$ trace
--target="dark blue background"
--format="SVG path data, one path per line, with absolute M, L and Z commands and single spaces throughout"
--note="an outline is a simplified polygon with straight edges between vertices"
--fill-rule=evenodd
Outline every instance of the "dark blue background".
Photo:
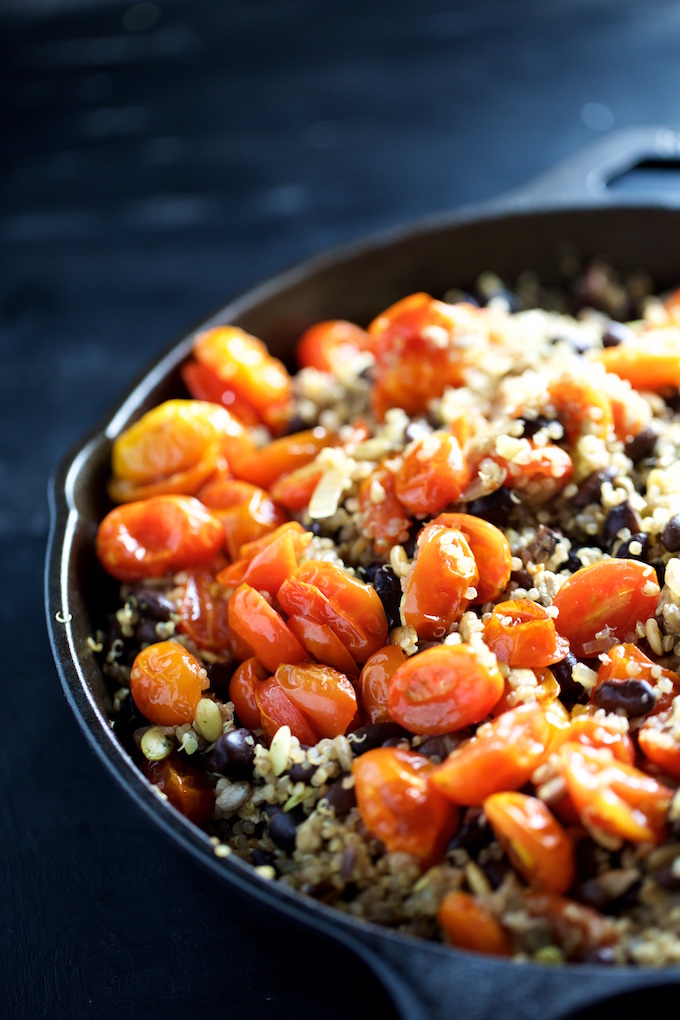
M 202 0 L 135 3 L 106 0 L 5 0 L 0 7 L 0 414 L 1 714 L 0 999 L 7 1017 L 269 1017 L 388 1018 L 392 1013 L 376 980 L 341 950 L 236 902 L 164 840 L 109 778 L 89 750 L 61 694 L 45 633 L 42 604 L 42 569 L 48 523 L 47 476 L 67 449 L 113 404 L 134 377 L 181 333 L 252 283 L 314 252 L 393 224 L 495 195 L 521 183 L 608 132 L 634 124 L 680 124 L 680 8 L 674 0 L 400 0 Z

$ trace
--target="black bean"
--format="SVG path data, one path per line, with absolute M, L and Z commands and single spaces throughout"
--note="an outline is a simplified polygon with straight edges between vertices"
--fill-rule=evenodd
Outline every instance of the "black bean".
M 424 740 L 416 749 L 418 753 L 430 758 L 437 758 L 443 762 L 448 756 L 461 742 L 468 734 L 462 733 L 437 735 L 431 736 Z
M 680 550 L 680 514 L 675 514 L 668 522 L 664 528 L 661 538 L 664 548 L 670 552 L 676 552 Z
M 551 556 L 555 549 L 558 541 L 562 538 L 562 533 L 558 530 L 540 525 L 534 537 L 528 545 L 526 551 L 531 560 L 535 563 L 545 562 Z
M 642 430 L 635 436 L 626 441 L 624 448 L 626 455 L 636 464 L 653 454 L 658 437 L 658 433 L 653 428 L 649 427 Z
M 623 680 L 607 680 L 596 686 L 593 692 L 593 700 L 596 705 L 608 712 L 622 711 L 628 718 L 637 718 L 648 714 L 655 706 L 656 700 L 653 688 L 647 681 L 635 678 L 631 678 Z
M 606 348 L 618 346 L 621 344 L 629 342 L 635 339 L 635 333 L 631 328 L 623 323 L 613 320 L 608 323 L 602 336 L 602 345 Z
M 665 389 L 661 394 L 666 404 L 672 411 L 677 412 L 680 408 L 680 389 L 676 387 Z
M 640 518 L 628 501 L 624 501 L 611 509 L 607 515 L 603 527 L 603 537 L 606 543 L 610 545 L 615 541 L 618 534 L 622 529 L 626 529 L 635 534 L 640 532 Z
M 297 816 L 293 811 L 287 812 L 279 809 L 270 819 L 267 830 L 269 836 L 275 844 L 290 855 L 295 850 L 297 830 Z
M 475 857 L 483 849 L 490 844 L 493 838 L 493 833 L 481 808 L 477 807 L 471 807 L 466 810 L 461 824 L 456 834 L 447 846 L 447 851 L 458 849 L 464 849 L 471 857 Z
M 609 467 L 592 473 L 585 478 L 580 484 L 577 492 L 572 499 L 572 505 L 578 508 L 582 508 L 593 503 L 599 503 L 601 498 L 601 490 L 602 484 L 606 481 L 610 481 L 616 476 L 616 469 Z
M 577 703 L 583 703 L 588 700 L 588 693 L 583 686 L 573 679 L 573 669 L 578 661 L 576 657 L 572 652 L 568 652 L 566 657 L 558 662 L 551 665 L 550 669 L 560 686 L 560 699 L 569 710 Z
M 373 581 L 373 585 L 382 603 L 390 630 L 401 626 L 400 607 L 402 592 L 400 580 L 389 565 L 382 564 L 376 572 Z
M 669 865 L 655 872 L 654 877 L 655 881 L 663 888 L 671 892 L 680 892 L 680 876 L 674 873 L 673 869 Z
M 177 613 L 177 606 L 167 595 L 160 591 L 147 587 L 139 586 L 132 589 L 129 598 L 134 599 L 141 614 L 156 621 L 168 621 L 173 613 Z
M 493 858 L 485 862 L 481 866 L 484 873 L 493 888 L 496 889 L 500 887 L 511 869 L 511 866 L 506 857 L 497 860 Z
M 414 521 L 409 530 L 409 538 L 403 543 L 403 547 L 408 558 L 411 559 L 415 557 L 417 548 L 417 541 L 423 522 Z
M 268 866 L 273 867 L 278 871 L 276 867 L 276 859 L 273 853 L 258 848 L 253 850 L 249 859 L 251 864 L 255 867 Z
M 564 566 L 570 573 L 574 573 L 582 568 L 583 564 L 578 557 L 575 552 L 571 552 Z
M 161 639 L 157 633 L 156 626 L 158 621 L 154 619 L 142 619 L 135 627 L 135 641 L 139 646 L 144 645 L 158 643 Z
M 317 766 L 313 765 L 307 762 L 301 763 L 294 763 L 288 771 L 288 775 L 293 783 L 301 782 L 308 784 L 316 771 Z
M 507 524 L 508 517 L 515 508 L 515 504 L 513 500 L 509 489 L 502 487 L 487 495 L 471 501 L 465 507 L 465 512 L 481 518 L 495 525 Z
M 648 536 L 644 533 L 631 534 L 631 537 L 623 542 L 616 548 L 615 557 L 625 559 L 635 559 L 643 562 L 647 562 L 647 557 L 649 542 Z M 635 551 L 631 551 L 631 545 L 636 544 Z M 640 547 L 638 552 L 637 546 Z
M 511 572 L 511 579 L 517 586 L 529 590 L 533 585 L 533 579 L 525 567 L 519 570 Z
M 343 785 L 343 779 L 336 779 L 329 787 L 322 799 L 327 800 L 329 807 L 334 808 L 335 816 L 339 818 L 347 815 L 356 803 L 356 796 L 353 788 L 346 789 Z
M 213 747 L 203 758 L 203 763 L 206 770 L 210 772 L 215 772 L 232 779 L 246 779 L 251 777 L 254 754 L 254 744 L 249 742 L 248 738 L 253 738 L 250 730 L 242 728 L 232 730 L 220 736 Z
M 659 586 L 663 588 L 665 581 L 665 576 L 666 564 L 661 560 L 654 560 L 650 565 L 654 568 Z
M 208 674 L 210 689 L 216 693 L 227 693 L 230 681 L 235 669 L 235 663 L 223 662 L 218 660 L 213 662 L 204 664 Z
M 525 438 L 531 438 L 536 435 L 537 432 L 551 424 L 552 420 L 540 415 L 534 418 L 522 418 L 518 419 L 521 423 L 523 427 L 522 436 Z
M 408 737 L 408 732 L 396 723 L 373 723 L 358 728 L 350 734 L 350 741 L 354 755 L 359 755 L 369 750 L 384 746 L 387 740 L 398 738 Z

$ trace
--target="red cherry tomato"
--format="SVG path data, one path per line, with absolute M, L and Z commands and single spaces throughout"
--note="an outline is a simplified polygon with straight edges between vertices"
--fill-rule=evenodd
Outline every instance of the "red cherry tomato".
M 241 547 L 274 531 L 281 525 L 287 521 L 288 515 L 282 508 L 276 505 L 265 490 L 246 482 L 221 477 L 209 483 L 199 490 L 198 497 L 223 524 L 226 540 L 226 548 L 230 558 L 235 561 L 240 558 Z
M 181 619 L 178 630 L 189 635 L 198 648 L 214 651 L 221 651 L 229 647 L 230 633 L 228 622 L 228 602 L 223 596 L 222 588 L 216 581 L 214 570 L 202 569 L 195 569 L 187 572 L 179 608 Z
M 343 362 L 356 357 L 360 352 L 370 349 L 372 341 L 369 335 L 354 323 L 343 320 L 329 320 L 314 324 L 302 334 L 295 348 L 295 358 L 300 368 L 311 367 L 323 372 L 334 373 Z
M 288 726 L 293 736 L 297 737 L 301 744 L 308 746 L 313 746 L 318 742 L 319 736 L 310 724 L 303 712 L 293 702 L 279 683 L 273 677 L 263 682 L 255 684 L 255 694 L 262 728 L 267 738 L 271 741 L 282 726 Z
M 556 633 L 555 622 L 542 606 L 528 600 L 507 600 L 496 605 L 484 626 L 484 638 L 489 647 L 500 660 L 514 667 L 537 668 L 548 666 L 564 659 L 569 651 L 569 642 Z
M 447 894 L 443 899 L 437 913 L 437 920 L 445 934 L 447 942 L 454 946 L 468 951 L 501 956 L 508 956 L 512 954 L 512 948 L 509 938 L 495 917 L 476 900 L 471 894 L 458 890 Z
M 476 586 L 477 595 L 472 604 L 477 604 L 495 600 L 506 588 L 511 576 L 511 549 L 505 534 L 493 524 L 481 518 L 465 513 L 445 513 L 438 515 L 430 524 L 441 525 L 459 531 L 465 536 L 477 565 L 479 576 Z
M 446 505 L 459 499 L 471 477 L 471 472 L 457 439 L 452 434 L 432 433 L 417 442 L 405 455 L 395 479 L 395 494 L 402 505 L 412 514 L 435 514 L 442 510 Z
M 280 663 L 299 663 L 307 660 L 307 654 L 281 616 L 267 601 L 261 593 L 247 584 L 241 584 L 230 597 L 228 617 L 230 628 L 243 640 L 257 658 L 272 674 Z
M 229 697 L 233 704 L 239 721 L 245 727 L 253 730 L 260 728 L 260 714 L 255 693 L 257 684 L 268 679 L 269 673 L 254 656 L 247 659 L 238 666 L 232 676 L 229 685 Z
M 393 722 L 392 717 L 388 708 L 388 691 L 391 678 L 397 669 L 406 662 L 406 654 L 402 648 L 396 645 L 387 645 L 376 652 L 368 659 L 361 670 L 358 686 L 361 706 L 368 721 L 372 723 Z
M 206 670 L 195 657 L 176 641 L 164 641 L 146 646 L 137 655 L 132 666 L 130 676 L 130 690 L 133 701 L 141 713 L 152 723 L 163 726 L 179 725 L 192 722 L 203 691 L 209 687 Z
M 214 792 L 205 774 L 189 762 L 182 759 L 175 751 L 160 761 L 145 761 L 144 771 L 148 780 L 164 794 L 172 806 L 196 825 L 201 826 L 205 825 L 211 817 L 214 807 Z
M 357 697 L 350 680 L 343 674 L 323 664 L 310 663 L 296 665 L 284 663 L 277 668 L 274 678 L 291 700 L 303 713 L 316 733 L 321 737 L 334 737 L 345 733 L 357 713 Z
M 517 870 L 532 887 L 556 893 L 565 893 L 571 886 L 575 876 L 575 854 L 573 841 L 551 812 L 545 803 L 538 798 L 516 791 L 494 793 L 484 800 L 483 809 L 489 824 Z
M 421 530 L 417 541 L 418 548 L 415 563 L 406 580 L 406 586 L 401 605 L 401 615 L 405 624 L 414 628 L 422 640 L 440 640 L 460 618 L 477 594 L 476 584 L 479 578 L 478 568 L 468 542 L 462 532 L 437 524 L 429 524 Z

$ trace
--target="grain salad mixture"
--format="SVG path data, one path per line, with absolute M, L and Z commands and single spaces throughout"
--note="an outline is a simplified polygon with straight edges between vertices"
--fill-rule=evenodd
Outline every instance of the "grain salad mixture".
M 562 291 L 547 290 L 529 273 L 508 286 L 486 272 L 470 293 L 408 294 L 366 324 L 337 320 L 316 323 L 298 339 L 291 367 L 271 356 L 262 339 L 229 324 L 200 331 L 181 373 L 185 391 L 145 414 L 114 441 L 108 490 L 113 507 L 98 527 L 95 546 L 101 566 L 120 585 L 119 605 L 90 641 L 110 684 L 112 726 L 160 796 L 209 834 L 217 856 L 242 856 L 263 876 L 360 918 L 430 940 L 522 961 L 663 967 L 680 962 L 680 291 L 657 294 L 644 274 L 623 275 L 595 261 L 574 273 Z

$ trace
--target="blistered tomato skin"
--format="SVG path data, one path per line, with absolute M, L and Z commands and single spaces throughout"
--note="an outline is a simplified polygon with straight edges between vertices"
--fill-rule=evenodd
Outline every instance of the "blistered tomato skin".
M 517 668 L 539 668 L 551 665 L 564 659 L 569 651 L 569 643 L 556 633 L 555 622 L 541 605 L 527 600 L 508 600 L 495 606 L 484 627 L 484 635 L 486 643 L 499 660 Z
M 388 685 L 388 707 L 391 717 L 406 729 L 414 733 L 434 735 L 455 732 L 484 719 L 501 697 L 504 689 L 504 681 L 493 657 L 484 650 L 478 651 L 470 645 L 442 645 L 425 650 L 412 656 L 393 673 Z
M 460 618 L 476 596 L 479 573 L 472 551 L 463 533 L 444 526 L 432 523 L 422 529 L 418 538 L 418 548 L 415 563 L 406 581 L 401 607 L 401 614 L 404 624 L 415 628 L 420 639 L 435 640 L 443 638 Z
M 413 514 L 435 514 L 460 497 L 471 477 L 471 473 L 458 441 L 454 436 L 440 433 L 433 433 L 416 442 L 407 452 L 395 478 L 395 494 L 402 505 Z
M 131 696 L 138 710 L 154 725 L 169 726 L 191 723 L 203 692 L 209 685 L 206 672 L 197 659 L 181 645 L 173 641 L 165 641 L 147 646 L 138 653 L 131 668 L 130 681 Z
M 222 523 L 194 497 L 163 495 L 121 505 L 110 512 L 99 525 L 96 540 L 97 555 L 104 569 L 116 579 L 123 582 L 133 582 L 149 578 L 161 577 L 168 573 L 208 562 L 224 547 L 225 535 Z

